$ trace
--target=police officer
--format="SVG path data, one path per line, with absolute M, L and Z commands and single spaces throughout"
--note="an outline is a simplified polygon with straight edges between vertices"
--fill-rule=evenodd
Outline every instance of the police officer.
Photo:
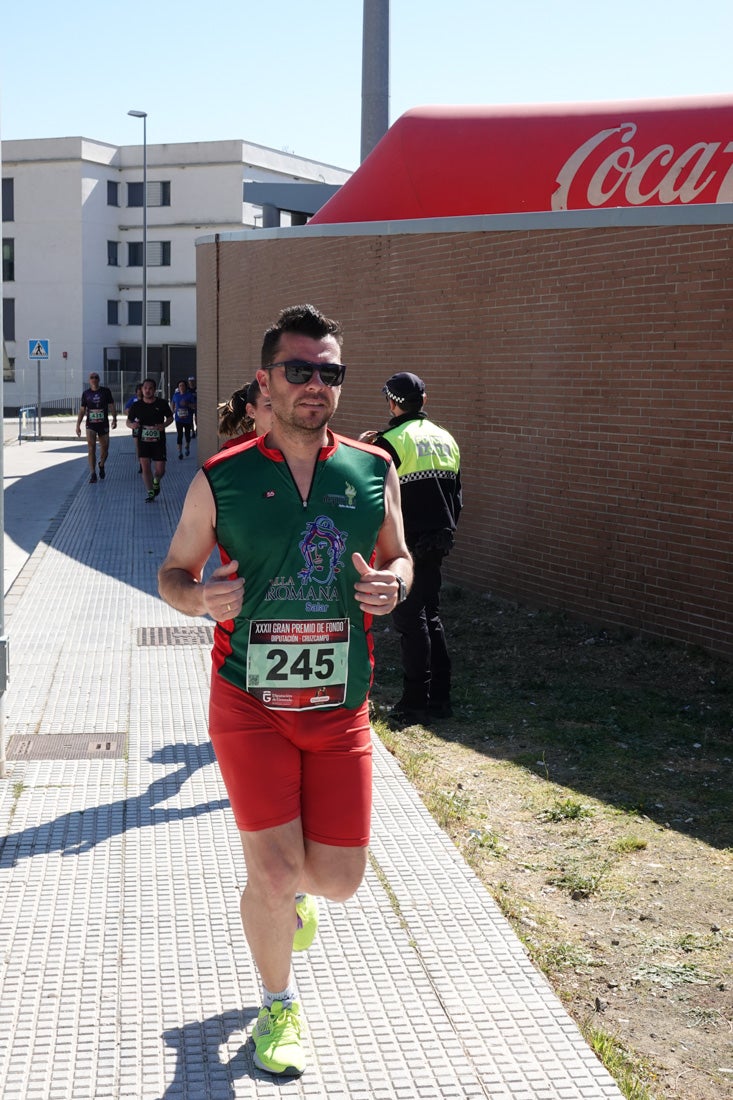
M 414 578 L 411 593 L 391 612 L 394 625 L 400 636 L 403 671 L 403 693 L 389 714 L 389 722 L 398 727 L 433 718 L 448 718 L 452 715 L 451 698 L 451 664 L 440 614 L 441 571 L 443 559 L 452 548 L 462 502 L 459 446 L 449 432 L 429 420 L 423 410 L 427 398 L 424 381 L 413 373 L 401 372 L 390 377 L 383 389 L 392 416 L 386 430 L 362 436 L 391 453 L 398 473 L 406 541 L 414 560 Z

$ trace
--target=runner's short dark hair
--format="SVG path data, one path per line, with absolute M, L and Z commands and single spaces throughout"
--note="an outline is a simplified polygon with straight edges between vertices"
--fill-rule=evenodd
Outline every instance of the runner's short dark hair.
M 285 333 L 293 332 L 317 339 L 322 339 L 327 336 L 334 336 L 340 346 L 343 340 L 342 324 L 327 317 L 311 304 L 303 304 L 284 308 L 274 324 L 269 327 L 264 334 L 261 356 L 261 367 L 268 367 L 275 359 L 281 336 Z

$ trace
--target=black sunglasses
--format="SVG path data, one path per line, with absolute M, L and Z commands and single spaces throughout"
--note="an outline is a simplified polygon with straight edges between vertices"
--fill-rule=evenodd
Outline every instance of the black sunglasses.
M 331 387 L 341 385 L 344 379 L 346 368 L 345 364 L 327 363 L 313 363 L 298 359 L 275 362 L 264 369 L 269 370 L 280 365 L 284 368 L 286 380 L 290 383 L 296 385 L 308 383 L 317 370 L 322 382 L 326 385 Z

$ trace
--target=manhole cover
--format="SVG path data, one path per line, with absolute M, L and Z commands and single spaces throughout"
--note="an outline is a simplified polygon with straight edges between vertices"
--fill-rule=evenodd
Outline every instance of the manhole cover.
M 213 626 L 176 626 L 174 627 L 143 627 L 138 629 L 138 646 L 165 646 L 176 645 L 191 646 L 200 645 L 211 646 L 213 642 Z
M 124 757 L 127 745 L 127 735 L 122 733 L 96 735 L 86 734 L 44 734 L 16 735 L 9 738 L 6 749 L 6 757 L 10 760 L 40 760 L 107 759 Z

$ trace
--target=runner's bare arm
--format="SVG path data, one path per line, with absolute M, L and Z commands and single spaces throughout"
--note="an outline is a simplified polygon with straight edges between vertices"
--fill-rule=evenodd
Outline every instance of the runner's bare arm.
M 158 584 L 161 597 L 173 607 L 185 614 L 193 616 L 209 615 L 217 621 L 231 620 L 240 612 L 243 600 L 244 579 L 235 576 L 238 566 L 236 560 L 218 567 L 206 583 L 202 583 L 203 568 L 216 544 L 214 499 L 205 474 L 200 470 L 195 476 L 188 491 L 178 525 L 171 542 L 166 558 L 159 569 Z
M 355 585 L 356 598 L 361 610 L 371 614 L 384 615 L 391 613 L 399 599 L 399 586 L 395 576 L 401 576 L 409 591 L 413 577 L 412 560 L 405 541 L 399 490 L 399 482 L 395 468 L 391 464 L 385 486 L 385 516 L 377 539 L 375 568 L 371 569 L 359 553 L 352 555 L 352 560 L 360 575 Z

